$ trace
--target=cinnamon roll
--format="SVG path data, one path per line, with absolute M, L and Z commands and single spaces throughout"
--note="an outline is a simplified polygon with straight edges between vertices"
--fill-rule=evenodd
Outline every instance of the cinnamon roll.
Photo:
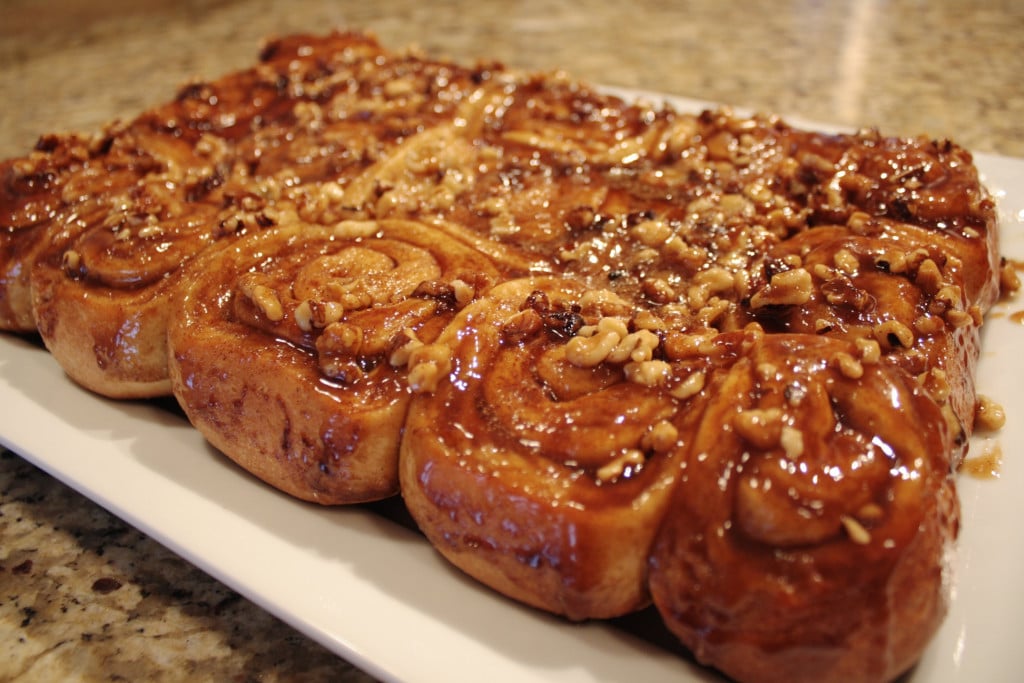
M 859 357 L 855 344 L 825 337 L 757 332 L 741 343 L 734 361 L 710 374 L 701 413 L 683 439 L 682 468 L 650 557 L 650 583 L 654 601 L 669 628 L 704 662 L 741 681 L 891 681 L 911 666 L 945 615 L 948 599 L 947 563 L 958 528 L 958 508 L 950 459 L 955 440 L 939 407 L 908 372 L 875 359 L 862 364 L 856 378 L 844 370 L 845 359 Z
M 771 247 L 761 268 L 752 273 L 749 315 L 772 332 L 795 332 L 828 336 L 875 346 L 880 357 L 916 376 L 940 406 L 954 430 L 958 463 L 972 431 L 977 403 L 974 378 L 984 315 L 1000 294 L 1000 270 L 995 205 L 983 188 L 966 152 L 952 144 L 920 140 L 898 142 L 869 133 L 842 140 L 843 154 L 833 163 L 818 157 L 805 165 L 813 166 L 817 184 L 808 190 L 808 205 L 814 209 L 807 228 Z M 833 149 L 840 142 L 831 137 Z
M 686 422 L 686 401 L 672 397 L 693 393 L 697 366 L 682 377 L 669 377 L 666 363 L 656 358 L 659 336 L 649 329 L 632 329 L 620 301 L 565 278 L 530 278 L 507 281 L 461 311 L 434 342 L 450 362 L 442 381 L 413 397 L 402 442 L 400 473 L 401 492 L 409 512 L 438 551 L 464 571 L 510 597 L 573 619 L 608 617 L 627 613 L 649 602 L 646 558 L 679 470 L 677 421 Z
M 470 247 L 431 228 L 408 221 L 349 221 L 326 228 L 295 222 L 261 231 L 204 251 L 184 271 L 187 277 L 173 305 L 168 337 L 172 390 L 191 422 L 214 446 L 259 478 L 296 497 L 326 505 L 379 499 L 396 493 L 398 445 L 410 393 L 436 385 L 449 360 L 433 342 L 446 321 L 501 278 L 503 270 Z
M 28 269 L 45 242 L 43 235 L 51 223 L 57 220 L 64 203 L 61 188 L 73 175 L 87 173 L 88 160 L 95 154 L 95 142 L 80 136 L 49 135 L 40 138 L 31 154 L 19 159 L 10 159 L 0 162 L 0 329 L 19 332 L 32 332 L 37 328 L 32 312 Z M 74 196 L 81 194 L 70 188 L 67 194 Z

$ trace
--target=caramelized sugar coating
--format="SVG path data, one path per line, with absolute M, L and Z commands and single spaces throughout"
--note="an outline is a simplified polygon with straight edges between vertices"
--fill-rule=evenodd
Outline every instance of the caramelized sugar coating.
M 980 347 L 980 328 L 983 312 L 993 303 L 996 291 L 991 279 L 979 284 L 978 272 L 997 273 L 983 240 L 969 240 L 960 235 L 860 215 L 855 217 L 856 229 L 845 226 L 822 226 L 797 234 L 771 250 L 765 274 L 756 282 L 751 317 L 773 332 L 794 332 L 848 340 L 919 378 L 942 409 L 955 434 L 956 463 L 965 450 L 976 410 L 974 371 Z M 774 284 L 799 273 L 802 289 L 791 294 L 800 300 L 799 305 L 775 306 L 757 301 L 760 296 L 770 297 Z M 848 363 L 848 372 L 860 372 Z
M 853 344 L 811 335 L 765 334 L 757 329 L 737 343 L 734 361 L 710 374 L 700 416 L 683 439 L 682 471 L 651 556 L 651 590 L 668 627 L 703 661 L 742 681 L 891 681 L 911 666 L 945 614 L 948 586 L 944 566 L 957 532 L 958 509 L 949 457 L 954 442 L 940 409 L 914 378 L 897 367 L 874 360 L 855 379 L 843 370 L 844 358 L 858 354 Z
M 497 280 L 501 272 L 485 257 L 454 239 L 440 240 L 438 233 L 407 221 L 344 221 L 329 229 L 293 223 L 255 233 L 206 251 L 189 266 L 169 329 L 170 363 L 173 392 L 193 424 L 218 448 L 259 478 L 297 497 L 326 505 L 376 500 L 397 493 L 397 448 L 411 390 L 431 389 L 445 370 L 430 343 L 454 313 Z
M 805 191 L 810 212 L 807 226 L 771 248 L 762 270 L 754 274 L 750 316 L 772 332 L 796 332 L 829 336 L 865 344 L 877 343 L 883 358 L 918 377 L 943 410 L 954 431 L 957 455 L 962 455 L 973 427 L 977 401 L 974 380 L 983 316 L 999 296 L 999 256 L 994 203 L 980 184 L 969 154 L 948 142 L 890 139 L 868 132 L 852 137 L 819 138 L 804 156 L 802 177 L 817 179 Z M 790 296 L 786 305 L 777 305 L 778 296 Z
M 56 218 L 64 203 L 60 190 L 69 176 L 75 173 L 86 174 L 89 160 L 98 152 L 95 142 L 78 136 L 49 135 L 40 139 L 32 153 L 24 158 L 0 161 L 0 329 L 22 332 L 32 332 L 37 328 L 32 314 L 29 281 L 29 267 L 44 243 L 42 234 Z M 72 196 L 80 194 L 72 188 L 67 191 Z
M 648 330 L 629 333 L 623 321 L 601 315 L 617 307 L 569 279 L 531 278 L 506 282 L 462 310 L 435 343 L 450 360 L 451 371 L 435 390 L 414 397 L 402 442 L 401 490 L 408 509 L 432 543 L 458 567 L 513 598 L 574 619 L 622 615 L 648 603 L 646 559 L 678 469 L 675 420 L 686 422 L 685 405 L 640 375 L 661 369 L 651 356 L 659 337 Z M 604 320 L 621 347 L 619 361 L 594 372 L 603 332 L 596 332 L 590 343 L 567 348 L 566 341 L 586 326 L 588 320 Z
M 568 309 L 582 317 L 571 339 L 504 337 L 492 327 L 540 330 L 524 290 L 501 302 L 479 302 L 439 338 L 460 361 L 432 396 L 415 398 L 406 427 L 400 474 L 407 505 L 430 540 L 457 566 L 509 596 L 575 618 L 608 616 L 645 600 L 644 571 L 628 559 L 613 564 L 593 546 L 633 559 L 652 538 L 633 526 L 666 515 L 657 550 L 650 555 L 655 600 L 671 628 L 707 662 L 741 679 L 893 678 L 911 666 L 945 614 L 945 566 L 958 523 L 952 476 L 972 429 L 976 402 L 973 379 L 983 315 L 998 294 L 995 210 L 965 152 L 947 143 L 883 138 L 875 133 L 824 135 L 795 130 L 772 118 L 741 119 L 722 112 L 691 117 L 660 111 L 643 117 L 650 129 L 634 138 L 630 154 L 607 166 L 593 147 L 551 144 L 538 134 L 496 134 L 519 125 L 493 114 L 465 149 L 485 149 L 498 177 L 525 179 L 516 189 L 535 198 L 532 209 L 458 219 L 504 245 L 547 250 L 551 271 L 586 289 Z M 577 437 L 574 391 L 559 391 L 540 358 L 573 358 L 557 376 L 578 387 L 633 386 L 622 395 L 588 392 L 587 412 L 625 442 L 638 436 L 625 416 L 654 396 L 674 435 L 664 454 L 634 458 L 647 466 L 630 484 L 599 482 L 590 460 L 621 464 L 595 441 Z M 806 478 L 776 471 L 758 481 L 778 480 L 770 495 L 739 475 L 754 455 L 747 442 L 761 449 L 766 473 L 780 456 Z M 644 505 L 625 506 L 615 493 L 639 485 L 646 475 L 677 489 L 668 508 L 660 495 L 646 495 Z M 733 556 L 705 539 L 714 523 L 720 530 L 749 524 L 759 535 L 756 553 L 741 536 Z M 486 193 L 487 172 L 452 206 L 507 206 Z M 654 335 L 643 364 L 612 351 L 642 331 Z M 768 588 L 752 587 L 763 611 L 742 612 L 746 567 Z M 422 196 L 422 177 L 406 169 L 396 176 L 412 197 Z M 678 485 L 658 468 L 665 460 L 680 464 Z M 807 562 L 810 574 L 785 574 L 792 558 Z M 554 230 L 544 217 L 552 205 L 565 217 Z M 459 415 L 455 429 L 437 429 L 442 415 Z M 925 434 L 900 435 L 909 417 Z M 783 562 L 748 563 L 747 551 Z M 710 523 L 687 504 L 721 517 Z M 707 579 L 735 574 L 726 588 Z M 528 172 L 508 174 L 525 157 Z M 581 493 L 600 489 L 600 504 Z M 586 557 L 586 573 L 569 558 Z M 806 596 L 787 599 L 787 585 Z M 430 207 L 448 218 L 459 210 Z M 735 378 L 768 373 L 745 383 Z M 871 552 L 872 537 L 884 551 Z

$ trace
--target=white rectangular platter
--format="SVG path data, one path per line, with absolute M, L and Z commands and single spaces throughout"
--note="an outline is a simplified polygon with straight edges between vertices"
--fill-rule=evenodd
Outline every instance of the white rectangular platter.
M 484 676 L 492 683 L 615 681 L 675 682 L 719 680 L 681 654 L 629 633 L 621 624 L 571 624 L 514 604 L 469 581 L 445 564 L 418 534 L 365 508 L 325 509 L 295 501 L 259 483 L 212 450 L 181 416 L 151 403 L 119 403 L 98 398 L 71 384 L 44 350 L 17 337 L 0 334 L 0 442 L 343 657 L 383 680 L 411 683 L 440 681 L 476 683 Z M 942 683 L 1013 680 L 1020 672 L 1019 635 L 1024 629 L 1024 537 L 1017 522 L 1024 517 L 1024 464 L 1016 456 L 1024 441 L 1024 356 L 1018 350 L 1024 342 L 1024 327 L 1011 316 L 1024 302 L 1001 302 L 986 323 L 978 391 L 1005 405 L 1009 422 L 1000 433 L 974 439 L 970 456 L 1001 452 L 1005 456 L 997 479 L 960 478 L 963 515 L 950 616 L 909 680 Z M 1024 161 L 981 155 L 977 161 L 1000 203 L 1004 255 L 1024 262 Z

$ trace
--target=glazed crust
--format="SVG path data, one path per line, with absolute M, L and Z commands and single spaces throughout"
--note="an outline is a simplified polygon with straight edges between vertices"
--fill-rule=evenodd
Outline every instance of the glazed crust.
M 566 359 L 563 335 L 586 288 L 565 279 L 533 278 L 506 282 L 460 312 L 436 343 L 452 352 L 451 380 L 413 400 L 402 444 L 400 486 L 407 508 L 436 548 L 461 569 L 512 598 L 573 619 L 613 617 L 648 604 L 646 558 L 678 469 L 669 420 L 682 408 L 668 395 L 628 381 L 620 368 L 595 375 L 574 366 Z M 671 432 L 652 446 L 652 424 Z
M 957 533 L 958 511 L 949 457 L 954 442 L 941 411 L 909 375 L 884 363 L 869 364 L 855 380 L 838 368 L 837 354 L 856 354 L 853 345 L 811 335 L 748 335 L 734 363 L 713 375 L 699 422 L 686 440 L 683 471 L 651 556 L 651 586 L 655 602 L 668 625 L 699 658 L 741 681 L 815 681 L 826 671 L 831 679 L 847 681 L 891 681 L 911 666 L 945 614 L 949 586 L 945 565 Z
M 89 157 L 89 143 L 75 136 L 53 136 L 43 137 L 29 156 L 19 159 L 10 159 L 0 162 L 0 329 L 18 332 L 33 332 L 37 328 L 32 313 L 29 280 L 29 266 L 44 243 L 42 235 L 58 213 L 62 204 L 59 191 L 62 169 L 65 176 L 82 169 L 79 160 Z
M 398 445 L 410 395 L 408 383 L 427 382 L 430 362 L 420 347 L 430 342 L 458 306 L 457 287 L 470 297 L 496 280 L 499 272 L 483 255 L 453 239 L 441 239 L 441 233 L 407 221 L 348 221 L 329 228 L 293 223 L 259 232 L 204 252 L 187 270 L 186 285 L 179 291 L 168 333 L 172 390 L 190 420 L 210 442 L 255 476 L 299 498 L 327 505 L 374 500 L 396 494 Z M 405 369 L 424 359 L 418 375 Z

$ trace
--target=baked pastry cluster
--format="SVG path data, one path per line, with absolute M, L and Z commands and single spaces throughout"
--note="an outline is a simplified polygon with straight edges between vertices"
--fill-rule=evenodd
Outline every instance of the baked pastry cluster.
M 661 103 L 628 102 L 558 74 L 523 74 L 493 64 L 461 65 L 385 48 L 361 32 L 274 39 L 253 68 L 183 88 L 174 100 L 93 136 L 45 135 L 29 155 L 0 164 L 0 323 L 11 332 L 37 332 L 71 379 L 107 397 L 175 396 L 194 426 L 231 460 L 289 495 L 322 504 L 356 503 L 400 495 L 427 539 L 456 566 L 513 599 L 577 620 L 619 616 L 652 604 L 696 658 L 741 681 L 891 680 L 913 665 L 945 614 L 947 565 L 959 522 L 954 475 L 974 426 L 978 402 L 973 383 L 983 317 L 1002 287 L 995 209 L 966 151 L 949 142 L 798 130 L 775 117 L 683 112 Z

